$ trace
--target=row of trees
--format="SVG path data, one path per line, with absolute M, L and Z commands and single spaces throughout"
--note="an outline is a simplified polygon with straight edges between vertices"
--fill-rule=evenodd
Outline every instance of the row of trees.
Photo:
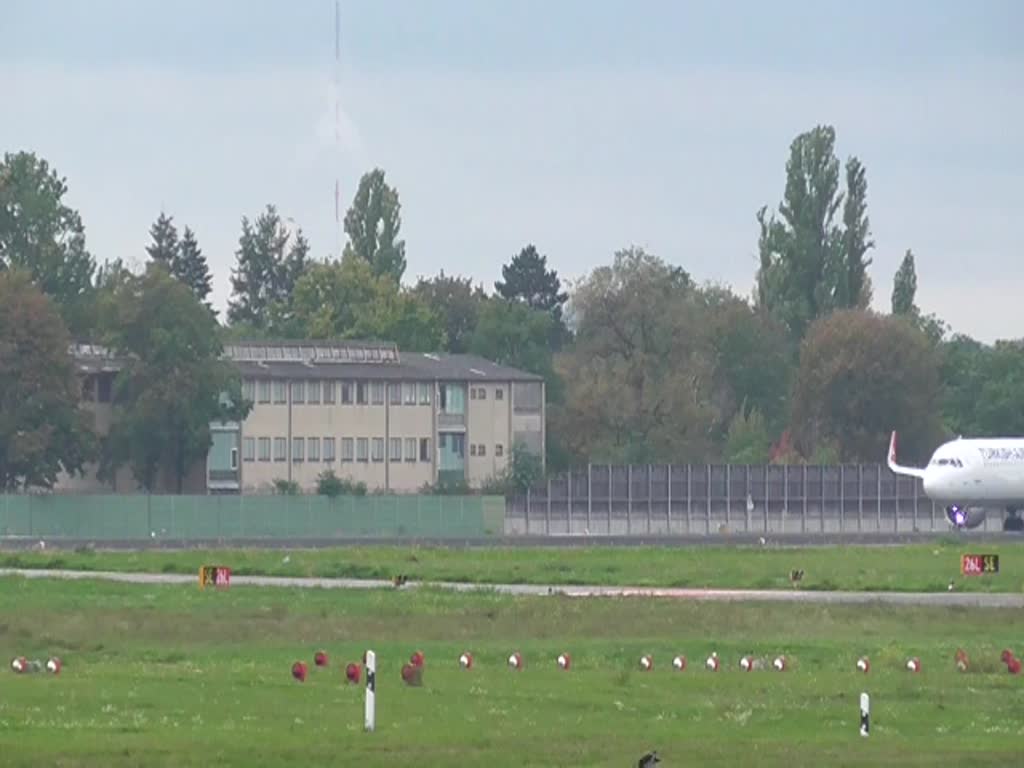
M 0 168 L 0 420 L 0 484 L 51 484 L 58 467 L 72 468 L 98 456 L 106 473 L 127 464 L 147 483 L 162 465 L 182 469 L 207 451 L 209 420 L 224 412 L 220 393 L 237 386 L 219 360 L 222 342 L 231 338 L 389 339 L 404 350 L 471 353 L 543 375 L 548 385 L 548 469 L 586 462 L 788 461 L 878 461 L 891 428 L 901 430 L 907 456 L 924 457 L 942 437 L 957 433 L 980 435 L 1024 431 L 1024 351 L 1017 341 L 989 346 L 950 332 L 940 319 L 917 309 L 915 258 L 909 249 L 893 279 L 890 313 L 871 311 L 870 253 L 874 248 L 868 214 L 866 169 L 855 156 L 840 165 L 831 126 L 817 126 L 791 142 L 783 196 L 776 212 L 757 211 L 759 263 L 750 300 L 719 284 L 698 285 L 686 269 L 630 246 L 568 288 L 533 244 L 510 258 L 492 290 L 445 271 L 408 283 L 399 196 L 379 168 L 363 176 L 344 223 L 348 239 L 340 258 L 315 258 L 307 238 L 271 205 L 241 223 L 227 311 L 221 320 L 210 306 L 211 274 L 194 232 L 162 212 L 152 225 L 144 269 L 132 271 L 119 259 L 98 265 L 87 249 L 81 217 L 64 202 L 66 183 L 45 161 L 30 153 L 7 154 Z M 101 444 L 83 432 L 66 344 L 68 338 L 101 341 L 134 361 L 118 379 L 116 391 L 126 415 Z

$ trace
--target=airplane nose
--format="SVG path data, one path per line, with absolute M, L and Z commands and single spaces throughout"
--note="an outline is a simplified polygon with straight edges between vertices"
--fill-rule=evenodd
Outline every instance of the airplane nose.
M 922 479 L 922 483 L 925 494 L 931 497 L 939 490 L 939 486 L 938 479 L 935 474 L 926 472 Z

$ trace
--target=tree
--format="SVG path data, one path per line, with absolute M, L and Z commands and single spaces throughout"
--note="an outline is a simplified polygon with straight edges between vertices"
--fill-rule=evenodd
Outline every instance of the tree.
M 399 284 L 406 268 L 405 242 L 398 239 L 401 222 L 401 207 L 397 190 L 386 184 L 384 171 L 377 168 L 362 177 L 352 204 L 345 216 L 344 227 L 350 241 L 345 245 L 343 255 L 354 255 L 362 258 L 372 266 L 375 275 L 389 275 Z
M 775 314 L 789 329 L 794 338 L 801 338 L 811 322 L 837 309 L 867 307 L 872 292 L 865 269 L 871 261 L 865 259 L 866 252 L 873 247 L 866 210 L 866 173 L 859 160 L 850 157 L 846 166 L 846 196 L 839 189 L 839 162 L 834 153 L 835 133 L 831 126 L 819 126 L 792 141 L 786 169 L 787 181 L 778 217 L 766 215 L 766 206 L 758 211 L 757 218 L 760 225 L 759 250 L 760 264 L 757 277 L 757 304 Z M 833 219 L 843 205 L 843 225 L 838 225 Z
M 17 269 L 0 272 L 0 489 L 7 491 L 33 487 L 53 488 L 60 471 L 70 474 L 82 471 L 84 464 L 93 458 L 95 445 L 87 413 L 79 408 L 81 389 L 69 350 L 69 336 L 53 300 L 43 294 L 33 283 L 29 272 Z
M 741 407 L 736 412 L 729 426 L 725 443 L 724 458 L 729 464 L 766 464 L 770 459 L 771 441 L 764 418 L 758 410 Z
M 35 285 L 54 300 L 63 319 L 73 335 L 85 334 L 89 329 L 93 275 L 96 268 L 95 261 L 86 249 L 84 227 L 78 212 L 65 204 L 63 199 L 68 190 L 65 179 L 33 153 L 20 152 L 15 154 L 6 153 L 0 167 L 0 270 L 22 268 L 30 274 Z
M 531 308 L 543 311 L 551 314 L 557 325 L 561 325 L 563 308 L 568 299 L 568 294 L 561 291 L 561 283 L 555 270 L 548 270 L 546 257 L 539 254 L 532 243 L 525 247 L 506 265 L 502 267 L 503 281 L 495 281 L 495 288 L 499 295 L 508 301 L 521 301 Z
M 150 229 L 151 243 L 145 249 L 151 260 L 162 265 L 171 275 L 175 274 L 175 264 L 178 258 L 179 250 L 179 243 L 177 229 L 173 222 L 173 218 L 161 212 Z
M 300 275 L 306 270 L 309 246 L 300 229 L 293 240 L 290 232 L 273 205 L 267 205 L 265 211 L 258 216 L 253 224 L 243 216 L 236 266 L 231 272 L 232 296 L 229 300 L 228 319 L 231 324 L 246 324 L 258 329 L 281 331 L 292 317 L 292 295 Z
M 934 348 L 920 331 L 898 318 L 860 310 L 841 310 L 812 324 L 802 346 L 793 397 L 793 425 L 798 451 L 807 456 L 824 442 L 835 441 L 842 461 L 879 462 L 884 455 L 891 430 L 898 430 L 909 458 L 927 458 L 941 434 L 939 411 L 939 361 Z
M 892 314 L 915 318 L 919 315 L 915 302 L 917 283 L 914 256 L 912 251 L 908 249 L 895 275 L 891 300 Z
M 446 275 L 442 269 L 439 275 L 428 280 L 421 277 L 411 292 L 437 315 L 443 318 L 446 342 L 446 350 L 451 353 L 464 353 L 469 350 L 471 338 L 477 325 L 482 307 L 486 299 L 486 295 L 480 286 L 474 288 L 470 279 Z
M 222 350 L 213 313 L 201 304 L 191 291 L 158 263 L 150 263 L 143 275 L 133 276 L 116 289 L 104 309 L 105 342 L 127 361 L 115 380 L 114 394 L 119 411 L 105 442 L 101 474 L 108 478 L 118 467 L 129 464 L 138 482 L 149 491 L 156 487 L 162 466 L 172 468 L 179 494 L 188 468 L 205 457 L 211 445 L 210 422 L 243 419 L 251 405 L 243 401 L 237 373 L 221 358 Z
M 1001 341 L 989 346 L 963 335 L 958 335 L 941 345 L 942 356 L 941 375 L 943 384 L 942 409 L 945 425 L 954 434 L 972 437 L 992 437 L 1024 434 L 1024 343 L 1017 341 Z
M 555 363 L 568 388 L 564 421 L 561 428 L 574 454 L 597 461 L 629 462 L 702 460 L 713 451 L 712 433 L 719 416 L 713 408 L 709 394 L 714 384 L 713 355 L 706 336 L 706 312 L 686 271 L 667 264 L 637 247 L 618 252 L 612 265 L 595 269 L 576 289 L 570 303 L 577 318 L 576 340 L 572 346 Z
M 697 294 L 707 307 L 705 325 L 714 364 L 715 382 L 711 397 L 720 415 L 718 427 L 722 432 L 728 428 L 733 415 L 742 410 L 745 418 L 752 409 L 759 411 L 767 432 L 776 437 L 787 423 L 791 370 L 795 367 L 796 350 L 783 325 L 766 311 L 753 308 L 747 301 L 724 289 L 706 287 Z
M 207 261 L 200 248 L 192 230 L 186 226 L 180 242 L 177 256 L 172 273 L 186 285 L 200 301 L 205 303 L 212 290 L 212 276 Z
M 376 275 L 368 262 L 349 253 L 339 262 L 316 264 L 310 267 L 296 285 L 294 295 L 294 322 L 300 334 L 307 338 L 381 340 L 394 341 L 402 350 L 426 352 L 441 349 L 445 341 L 442 320 L 430 307 L 411 292 L 403 289 L 388 275 Z

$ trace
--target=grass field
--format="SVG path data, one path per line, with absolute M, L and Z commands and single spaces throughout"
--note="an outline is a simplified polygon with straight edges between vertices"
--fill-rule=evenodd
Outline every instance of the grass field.
M 997 659 L 1003 646 L 1024 654 L 1024 614 L 1011 610 L 679 603 L 662 600 L 519 598 L 424 589 L 355 591 L 234 588 L 222 591 L 183 587 L 0 578 L 0 649 L 7 660 L 17 654 L 40 659 L 59 654 L 66 663 L 61 676 L 0 674 L 0 762 L 5 766 L 284 766 L 343 765 L 629 766 L 647 749 L 658 748 L 665 765 L 852 766 L 1010 766 L 1024 763 L 1024 677 L 1010 677 Z M 367 646 L 378 651 L 378 731 L 362 733 L 363 690 L 342 684 L 344 662 L 358 659 Z M 792 667 L 785 672 L 739 672 L 737 660 L 743 654 L 786 655 Z M 399 667 L 418 648 L 427 656 L 423 688 L 407 688 L 400 682 Z M 859 737 L 858 694 L 864 689 L 872 695 L 872 735 Z M 290 665 L 297 658 L 309 662 L 312 674 L 304 685 L 291 680 Z M 959 645 L 972 656 L 971 672 L 956 673 L 952 656 Z M 723 660 L 722 672 L 706 672 L 702 661 L 714 649 Z M 321 647 L 331 655 L 328 670 L 314 669 L 311 656 Z M 459 670 L 456 657 L 465 649 L 475 653 L 475 669 Z M 563 650 L 573 655 L 573 670 L 559 672 L 553 660 Z M 504 661 L 516 649 L 524 655 L 525 669 L 511 672 Z M 866 677 L 853 669 L 858 655 L 870 655 L 873 671 Z M 642 653 L 654 654 L 655 671 L 640 673 L 636 662 Z M 683 674 L 671 670 L 670 659 L 684 652 L 691 664 Z M 921 658 L 924 671 L 913 675 L 902 666 L 912 654 Z
M 978 544 L 959 542 L 953 536 L 938 543 L 888 547 L 866 546 L 791 548 L 759 547 L 683 547 L 501 548 L 353 547 L 311 550 L 250 550 L 106 552 L 82 551 L 0 553 L 0 567 L 59 568 L 196 574 L 202 564 L 228 565 L 236 575 L 314 576 L 389 579 L 402 572 L 414 580 L 503 583 L 566 584 L 736 588 L 790 588 L 789 571 L 802 568 L 805 574 L 800 588 L 818 590 L 945 591 L 952 578 L 960 591 L 1024 592 L 1024 543 Z M 960 554 L 978 552 L 1000 554 L 1000 574 L 960 578 Z

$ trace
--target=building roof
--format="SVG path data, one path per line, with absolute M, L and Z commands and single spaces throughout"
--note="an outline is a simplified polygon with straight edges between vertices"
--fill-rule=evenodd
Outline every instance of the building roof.
M 304 361 L 235 361 L 244 376 L 259 378 L 352 379 L 399 380 L 416 381 L 459 380 L 483 382 L 488 381 L 543 381 L 541 376 L 497 364 L 480 357 L 469 355 L 402 353 L 396 362 L 347 362 L 324 360 L 314 362 Z
M 543 381 L 541 376 L 498 364 L 475 355 L 436 353 L 400 353 L 394 343 L 366 341 L 306 341 L 277 340 L 273 341 L 237 341 L 224 345 L 225 358 L 233 362 L 243 375 L 256 378 L 355 379 L 427 381 L 443 380 L 472 381 Z M 81 372 L 117 371 L 125 362 L 108 349 L 96 345 L 76 344 L 70 349 Z

